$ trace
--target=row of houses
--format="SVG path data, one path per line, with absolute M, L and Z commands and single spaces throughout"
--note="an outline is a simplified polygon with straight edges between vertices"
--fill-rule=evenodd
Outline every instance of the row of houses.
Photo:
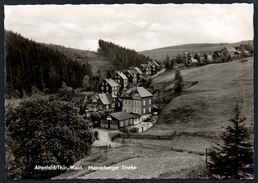
M 72 102 L 80 109 L 81 113 L 85 113 L 86 117 L 90 117 L 91 113 L 105 112 L 105 117 L 101 118 L 98 125 L 102 128 L 113 129 L 128 128 L 132 128 L 133 126 L 138 124 L 153 113 L 153 94 L 149 92 L 146 88 L 138 86 L 139 80 L 144 76 L 155 74 L 160 67 L 160 63 L 153 61 L 146 64 L 143 64 L 139 67 L 132 67 L 127 70 L 121 71 L 116 71 L 111 78 L 107 78 L 102 81 L 99 88 L 99 93 L 89 92 L 85 92 L 78 94 L 70 94 L 69 99 L 68 100 Z
M 231 46 L 227 46 L 222 49 L 217 51 L 210 51 L 206 56 L 198 53 L 196 54 L 199 59 L 196 59 L 192 53 L 188 52 L 180 52 L 179 54 L 184 63 L 184 65 L 187 64 L 193 64 L 193 65 L 204 62 L 204 61 L 210 63 L 215 62 L 219 62 L 219 59 L 214 59 L 217 58 L 221 58 L 221 56 L 226 56 L 231 59 L 237 59 L 241 57 L 242 56 L 248 56 L 252 53 L 250 53 L 242 47 L 242 48 L 235 47 Z M 177 58 L 173 58 L 171 61 L 175 63 L 178 63 L 178 59 Z M 178 65 L 180 68 L 180 64 L 175 64 L 176 68 Z
M 107 78 L 101 82 L 99 90 L 102 93 L 110 93 L 117 96 L 121 96 L 129 87 L 127 86 L 137 86 L 137 85 L 142 77 L 152 75 L 157 73 L 158 69 L 162 68 L 161 67 L 159 63 L 154 60 L 145 64 L 141 64 L 140 67 L 130 67 L 129 69 L 122 71 L 116 71 L 111 78 Z

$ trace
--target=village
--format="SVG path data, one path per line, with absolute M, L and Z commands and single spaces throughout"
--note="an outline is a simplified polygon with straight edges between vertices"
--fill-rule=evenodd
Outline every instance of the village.
M 126 70 L 116 71 L 109 77 L 103 80 L 99 86 L 99 92 L 86 91 L 79 93 L 67 93 L 65 100 L 72 102 L 82 116 L 92 122 L 91 126 L 95 130 L 96 140 L 95 144 L 105 145 L 108 143 L 112 143 L 108 137 L 102 143 L 98 143 L 98 140 L 101 140 L 103 129 L 112 130 L 119 130 L 122 132 L 139 133 L 145 131 L 154 126 L 158 119 L 159 113 L 163 107 L 160 107 L 160 95 L 161 91 L 153 89 L 153 87 L 144 87 L 140 81 L 144 78 L 145 82 L 154 78 L 168 70 L 184 70 L 209 64 L 222 63 L 248 57 L 253 54 L 241 47 L 226 46 L 221 50 L 202 55 L 197 53 L 196 54 L 188 52 L 179 53 L 178 57 L 167 60 L 162 63 L 155 60 L 153 60 L 145 64 L 141 64 L 140 67 L 131 67 Z M 161 89 L 167 95 L 173 93 L 173 84 Z M 187 88 L 197 83 L 199 81 L 184 81 L 184 87 Z M 108 131 L 103 132 L 108 133 Z

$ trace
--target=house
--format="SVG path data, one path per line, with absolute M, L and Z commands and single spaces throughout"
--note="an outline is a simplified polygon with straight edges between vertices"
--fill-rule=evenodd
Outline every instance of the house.
M 133 69 L 135 72 L 137 76 L 137 81 L 138 81 L 142 78 L 143 74 L 143 73 L 139 67 L 134 67 Z
M 96 111 L 100 110 L 107 111 L 114 111 L 115 109 L 115 100 L 112 95 L 113 94 L 107 93 L 96 93 L 88 97 L 88 99 L 86 103 L 86 109 L 90 111 Z
M 130 113 L 135 113 L 144 116 L 152 114 L 153 95 L 147 90 L 143 87 L 133 87 L 129 89 L 121 96 L 123 103 L 123 105 L 122 110 L 127 112 Z
M 148 64 L 141 64 L 140 68 L 142 72 L 146 75 L 151 75 L 151 66 Z
M 100 123 L 100 127 L 102 128 L 113 129 L 128 128 L 133 127 L 133 125 L 137 124 L 140 122 L 140 118 L 141 116 L 137 114 L 128 113 L 124 111 L 119 111 L 121 112 L 110 113 L 106 119 L 101 119 Z
M 119 84 L 120 84 L 120 90 L 122 90 L 126 88 L 127 88 L 128 84 L 128 79 L 124 73 L 120 71 L 117 71 L 113 77 L 112 78 L 113 80 Z
M 234 57 L 236 52 L 238 51 L 232 46 L 227 46 L 220 51 L 221 53 L 226 52 L 232 57 Z
M 112 79 L 107 79 L 103 80 L 100 86 L 100 92 L 103 93 L 110 93 L 117 96 L 118 94 L 119 96 L 119 91 L 120 85 Z
M 151 69 L 151 73 L 152 75 L 157 73 L 157 68 L 155 64 L 151 62 L 148 62 L 149 66 L 150 64 Z
M 133 85 L 137 84 L 137 80 L 138 82 L 136 72 L 135 70 L 126 70 L 124 73 L 128 79 L 128 82 L 133 84 Z

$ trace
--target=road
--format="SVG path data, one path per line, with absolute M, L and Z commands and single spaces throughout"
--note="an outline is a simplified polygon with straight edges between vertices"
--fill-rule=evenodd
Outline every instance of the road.
M 92 146 L 98 147 L 102 146 L 111 145 L 111 147 L 117 146 L 120 145 L 120 144 L 112 142 L 108 135 L 108 133 L 117 132 L 118 132 L 118 130 L 114 130 L 98 129 L 94 129 L 94 131 L 98 131 L 99 133 L 99 140 L 95 140 L 95 141 Z

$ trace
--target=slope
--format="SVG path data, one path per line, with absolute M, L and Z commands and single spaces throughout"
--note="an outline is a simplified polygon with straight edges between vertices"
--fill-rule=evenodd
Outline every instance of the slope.
M 146 133 L 171 133 L 171 131 L 194 133 L 217 136 L 221 131 L 223 126 L 227 125 L 229 119 L 233 117 L 233 110 L 237 100 L 242 108 L 242 115 L 247 118 L 246 123 L 252 132 L 253 130 L 254 119 L 253 108 L 253 56 L 247 60 L 249 61 L 243 63 L 238 60 L 226 63 L 218 64 L 212 64 L 201 67 L 181 71 L 183 77 L 185 81 L 198 81 L 198 84 L 185 90 L 181 96 L 177 97 L 168 104 L 160 114 L 160 118 L 158 123 Z M 159 82 L 173 80 L 174 74 L 167 72 L 152 80 L 157 83 Z
M 55 49 L 59 51 L 71 59 L 80 63 L 89 63 L 91 66 L 93 74 L 96 75 L 98 70 L 113 70 L 114 68 L 111 61 L 108 57 L 103 56 L 97 53 L 92 51 L 76 49 L 72 48 L 68 48 L 60 45 L 48 44 L 43 44 L 46 46 L 51 47 L 49 48 Z

